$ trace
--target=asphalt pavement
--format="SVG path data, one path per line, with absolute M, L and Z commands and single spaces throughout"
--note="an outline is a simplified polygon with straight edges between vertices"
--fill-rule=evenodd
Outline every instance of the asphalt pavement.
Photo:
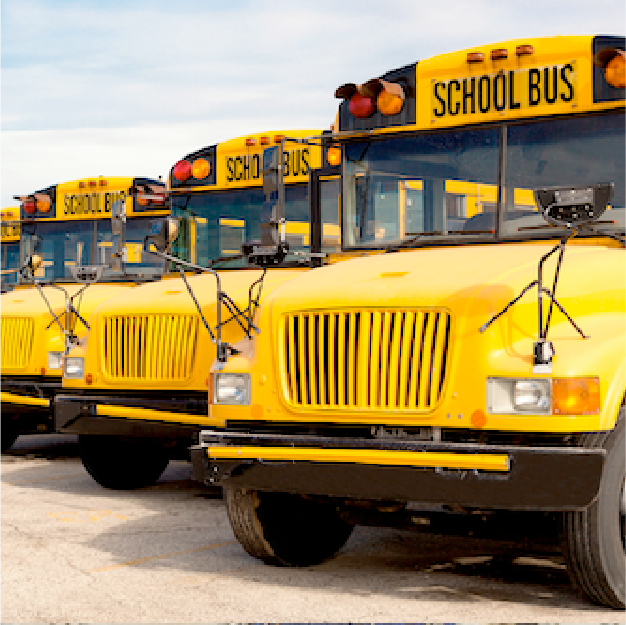
M 102 489 L 88 476 L 78 457 L 77 441 L 73 436 L 20 436 L 13 449 L 2 455 L 1 616 L 3 622 L 327 622 L 559 622 L 596 623 L 623 622 L 623 613 L 596 607 L 574 593 L 562 561 L 555 555 L 520 554 L 514 545 L 485 540 L 427 535 L 385 528 L 358 527 L 337 557 L 319 566 L 302 569 L 270 567 L 248 556 L 233 537 L 220 493 L 192 482 L 190 464 L 174 460 L 155 486 L 132 492 L 118 492 Z

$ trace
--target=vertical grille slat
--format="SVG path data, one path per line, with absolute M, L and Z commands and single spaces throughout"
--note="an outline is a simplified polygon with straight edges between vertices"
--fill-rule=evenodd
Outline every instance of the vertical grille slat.
M 340 410 L 405 410 L 430 411 L 441 400 L 449 361 L 451 319 L 447 311 L 426 309 L 410 310 L 371 309 L 358 311 L 349 310 L 286 314 L 283 319 L 278 357 L 285 375 L 281 376 L 284 397 L 291 403 L 304 408 L 332 408 Z
M 328 316 L 328 326 L 327 345 L 328 351 L 327 364 L 328 368 L 327 385 L 330 406 L 336 406 L 337 402 L 336 393 L 336 388 L 337 388 L 335 375 L 336 369 L 336 358 L 337 348 L 335 339 L 336 319 L 335 315 L 331 313 Z
M 377 408 L 380 404 L 379 399 L 380 395 L 379 391 L 380 365 L 381 326 L 382 322 L 382 316 L 380 312 L 376 311 L 372 313 L 371 340 L 370 369 L 369 398 L 369 405 Z
M 34 319 L 25 317 L 3 317 L 1 323 L 1 349 L 2 367 L 7 369 L 14 368 L 23 368 L 27 367 L 31 357 L 33 345 L 34 325 Z
M 102 327 L 102 335 L 104 375 L 111 379 L 151 382 L 185 380 L 190 376 L 195 359 L 197 335 L 199 321 L 196 315 L 156 314 L 158 315 L 116 316 L 105 318 Z
M 422 340 L 420 360 L 420 378 L 418 402 L 418 406 L 422 406 L 427 405 L 428 399 L 431 374 L 431 356 L 433 332 L 435 315 L 432 313 L 428 313 Z
M 346 366 L 346 360 L 345 317 L 345 313 L 340 313 L 336 316 L 337 322 L 337 380 L 338 390 L 337 405 L 343 407 L 346 405 Z

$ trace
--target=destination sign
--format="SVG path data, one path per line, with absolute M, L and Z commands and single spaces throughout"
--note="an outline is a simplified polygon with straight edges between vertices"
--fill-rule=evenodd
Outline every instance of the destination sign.
M 256 153 L 257 154 L 242 155 L 231 157 L 226 157 L 225 161 L 226 175 L 227 182 L 242 182 L 258 180 L 262 180 L 262 154 Z M 308 177 L 310 164 L 310 151 L 308 147 L 283 152 L 283 177 L 288 178 Z
M 121 191 L 116 192 L 95 193 L 87 194 L 68 194 L 64 196 L 63 207 L 63 216 L 110 215 L 114 202 L 125 197 L 125 193 Z
M 512 70 L 502 70 L 498 72 L 437 82 L 433 82 L 431 94 L 431 118 L 450 120 L 462 116 L 476 117 L 489 114 L 518 113 L 536 110 L 545 113 L 545 107 L 576 103 L 578 96 L 577 63 L 573 61 L 568 63 L 543 67 Z

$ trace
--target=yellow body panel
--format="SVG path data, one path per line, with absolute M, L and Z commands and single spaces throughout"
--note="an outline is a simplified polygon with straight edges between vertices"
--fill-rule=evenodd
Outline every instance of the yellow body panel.
M 555 310 L 549 336 L 556 350 L 552 376 L 532 374 L 532 349 L 538 333 L 537 290 L 529 292 L 483 334 L 478 329 L 535 278 L 538 259 L 551 248 L 550 244 L 507 244 L 423 249 L 358 259 L 315 270 L 283 285 L 267 298 L 260 312 L 259 325 L 262 329 L 247 353 L 231 358 L 224 371 L 251 372 L 251 406 L 211 406 L 211 416 L 216 426 L 232 420 L 409 426 L 429 426 L 476 429 L 471 417 L 477 410 L 486 414 L 485 430 L 551 432 L 577 432 L 611 428 L 626 389 L 626 320 L 625 297 L 626 269 L 623 250 L 605 240 L 603 245 L 575 245 L 566 250 L 556 297 L 589 337 L 583 340 L 560 312 Z M 352 362 L 365 363 L 371 367 L 358 373 L 374 380 L 387 380 L 392 389 L 401 378 L 400 395 L 392 391 L 389 403 L 318 402 L 314 401 L 294 402 L 289 391 L 288 377 L 279 365 L 284 344 L 275 338 L 285 332 L 285 319 L 311 313 L 348 315 L 371 310 L 382 319 L 380 332 L 371 336 L 370 353 L 357 352 Z M 401 363 L 399 339 L 391 343 L 385 365 L 377 363 L 378 339 L 384 344 L 387 333 L 384 316 L 398 311 L 406 315 L 432 316 L 433 311 L 447 311 L 450 321 L 445 375 L 441 377 L 440 399 L 425 408 L 399 404 L 403 391 L 416 395 L 417 374 L 412 376 L 409 385 Z M 492 376 L 518 378 L 553 377 L 599 377 L 602 406 L 601 413 L 592 415 L 497 415 L 488 413 L 486 398 L 486 379 Z M 423 340 L 424 353 L 432 353 L 435 364 L 441 345 Z M 348 353 L 355 348 L 352 341 L 338 335 L 337 341 Z M 320 361 L 309 366 L 303 361 L 299 370 L 320 372 Z M 398 369 L 390 376 L 384 369 L 395 362 Z M 339 356 L 340 368 L 355 379 Z M 548 276 L 555 267 L 554 259 L 547 264 Z M 341 388 L 345 383 L 341 372 L 336 381 Z

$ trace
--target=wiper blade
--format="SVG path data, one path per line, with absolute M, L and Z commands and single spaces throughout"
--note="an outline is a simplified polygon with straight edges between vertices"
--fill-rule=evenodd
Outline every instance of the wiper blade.
M 442 236 L 455 235 L 462 235 L 460 236 L 471 235 L 488 234 L 492 235 L 496 232 L 493 230 L 448 230 L 446 231 L 434 231 L 418 233 L 408 233 L 408 235 L 415 235 L 411 238 L 385 247 L 385 251 L 389 252 L 394 251 L 408 247 L 415 243 L 419 240 L 424 237 L 442 235 Z
M 244 254 L 239 254 L 237 255 L 220 257 L 209 261 L 208 266 L 211 267 L 215 267 L 216 264 L 225 263 L 235 260 L 239 260 L 246 257 Z
M 560 229 L 564 229 L 567 227 L 565 225 L 559 226 L 551 224 L 552 223 L 545 223 L 536 225 L 528 226 L 521 226 L 517 228 L 517 231 L 534 230 L 549 228 Z M 600 221 L 596 221 L 588 225 L 614 225 L 617 223 L 613 220 L 604 220 Z

